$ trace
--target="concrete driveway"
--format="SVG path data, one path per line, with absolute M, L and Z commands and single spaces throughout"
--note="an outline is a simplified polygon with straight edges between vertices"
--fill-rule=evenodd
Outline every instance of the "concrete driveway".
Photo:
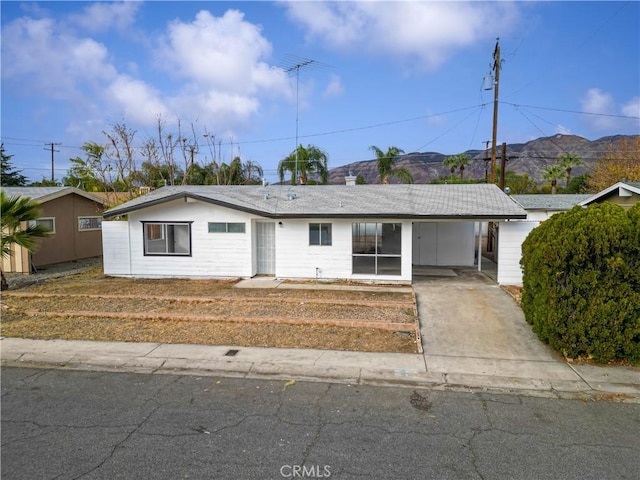
M 482 384 L 492 377 L 511 378 L 516 385 L 525 379 L 535 382 L 544 380 L 559 383 L 575 380 L 575 374 L 562 358 L 538 340 L 525 320 L 521 310 L 509 295 L 485 275 L 472 269 L 436 269 L 436 275 L 420 276 L 414 275 L 413 284 L 417 299 L 427 371 L 446 373 L 448 382 L 466 384 Z

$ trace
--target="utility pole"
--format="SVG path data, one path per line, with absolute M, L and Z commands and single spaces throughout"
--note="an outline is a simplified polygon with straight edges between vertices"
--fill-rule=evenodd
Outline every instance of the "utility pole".
M 499 186 L 502 191 L 504 191 L 505 187 L 505 175 L 507 156 L 507 145 L 505 141 L 502 145 L 501 165 L 500 176 L 500 181 Z
M 44 148 L 44 150 L 50 150 L 51 154 L 51 181 L 54 182 L 55 180 L 54 156 L 54 152 L 59 152 L 59 150 L 55 150 L 55 146 L 58 146 L 62 144 L 59 142 L 50 142 L 44 144 L 50 147 L 48 148 Z
M 489 183 L 488 164 L 490 160 L 489 153 L 489 144 L 492 142 L 488 140 L 482 143 L 485 143 L 485 155 L 483 161 L 484 159 L 485 173 L 485 183 Z
M 498 109 L 499 87 L 499 77 L 501 65 L 499 39 L 497 37 L 493 57 L 492 71 L 494 72 L 495 78 L 493 83 L 494 91 L 493 129 L 492 138 L 491 163 L 490 182 L 495 185 L 496 177 L 496 165 L 497 143 Z M 493 222 L 489 222 L 488 226 L 487 249 L 488 252 L 493 252 L 493 242 L 494 229 L 495 227 Z
M 495 72 L 494 91 L 493 129 L 492 140 L 491 165 L 491 175 L 490 179 L 492 184 L 495 184 L 496 162 L 498 114 L 499 83 L 499 78 L 501 66 L 499 38 L 496 39 L 496 44 L 493 55 L 494 61 L 491 71 Z

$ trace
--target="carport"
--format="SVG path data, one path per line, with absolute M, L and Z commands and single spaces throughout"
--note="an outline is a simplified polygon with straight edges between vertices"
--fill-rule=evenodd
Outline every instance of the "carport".
M 412 225 L 412 258 L 413 276 L 430 275 L 436 275 L 445 268 L 475 268 L 479 271 L 483 271 L 496 282 L 498 265 L 491 259 L 482 256 L 486 245 L 486 239 L 489 226 L 489 222 L 468 220 L 415 221 Z M 509 220 L 503 219 L 492 219 L 495 225 Z M 494 251 L 497 252 L 497 241 L 494 241 Z

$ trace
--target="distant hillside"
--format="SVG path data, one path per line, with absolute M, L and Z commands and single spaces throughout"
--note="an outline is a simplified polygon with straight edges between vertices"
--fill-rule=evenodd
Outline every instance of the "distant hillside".
M 584 162 L 583 166 L 575 167 L 572 171 L 572 176 L 579 175 L 593 169 L 597 161 L 608 150 L 610 145 L 616 145 L 626 138 L 632 140 L 635 136 L 618 135 L 605 137 L 592 141 L 579 136 L 558 134 L 554 136 L 539 138 L 523 144 L 507 144 L 507 169 L 520 174 L 526 173 L 539 183 L 543 183 L 542 172 L 546 167 L 555 163 L 560 155 L 567 153 L 577 154 Z M 448 155 L 432 152 L 411 153 L 400 156 L 396 165 L 410 170 L 416 183 L 426 183 L 450 174 L 449 170 L 441 165 Z M 377 171 L 376 159 L 352 163 L 331 169 L 329 173 L 329 184 L 344 184 L 344 177 L 350 172 L 354 175 L 361 175 L 369 183 L 379 183 L 380 179 Z M 471 157 L 470 165 L 465 168 L 464 174 L 465 178 L 485 179 L 485 150 L 469 150 L 464 152 Z M 501 145 L 498 147 L 497 164 L 500 165 Z

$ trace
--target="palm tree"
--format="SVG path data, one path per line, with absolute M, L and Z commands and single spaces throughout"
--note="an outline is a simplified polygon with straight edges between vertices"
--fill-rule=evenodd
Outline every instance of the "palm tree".
M 464 170 L 466 165 L 469 165 L 470 161 L 470 157 L 466 154 L 457 154 L 459 155 L 448 156 L 443 162 L 443 166 L 450 168 L 451 174 L 452 175 L 454 174 L 456 169 L 460 169 L 460 177 L 462 180 Z
M 307 184 L 309 174 L 318 174 L 321 179 L 321 184 L 326 184 L 328 181 L 328 156 L 324 151 L 313 145 L 309 144 L 306 148 L 300 144 L 289 156 L 279 162 L 278 167 L 278 174 L 281 182 L 284 182 L 285 172 L 291 172 L 291 184 L 295 186 L 297 177 L 301 185 Z
M 566 184 L 568 188 L 571 177 L 571 171 L 573 167 L 578 166 L 583 164 L 582 160 L 577 154 L 567 153 L 559 157 L 558 164 L 565 170 L 566 174 Z
M 556 195 L 557 187 L 557 179 L 563 177 L 566 173 L 564 168 L 560 164 L 555 164 L 547 167 L 542 171 L 542 175 L 544 179 L 551 182 L 551 193 Z
M 14 196 L 8 197 L 5 192 L 0 190 L 0 206 L 1 214 L 0 227 L 1 231 L 0 242 L 1 254 L 2 258 L 9 257 L 12 253 L 12 246 L 15 244 L 24 248 L 30 251 L 34 251 L 38 247 L 37 238 L 48 236 L 48 231 L 43 227 L 39 225 L 30 224 L 30 221 L 34 221 L 40 217 L 40 213 L 37 208 L 38 204 L 27 197 L 19 196 Z M 0 289 L 6 290 L 8 286 L 4 273 L 0 270 L 1 280 Z
M 414 181 L 412 174 L 406 168 L 393 168 L 398 156 L 405 151 L 395 146 L 389 146 L 386 152 L 384 152 L 376 146 L 374 145 L 369 148 L 376 154 L 377 167 L 380 177 L 381 184 L 389 184 L 389 177 L 395 177 L 407 183 L 413 183 Z

